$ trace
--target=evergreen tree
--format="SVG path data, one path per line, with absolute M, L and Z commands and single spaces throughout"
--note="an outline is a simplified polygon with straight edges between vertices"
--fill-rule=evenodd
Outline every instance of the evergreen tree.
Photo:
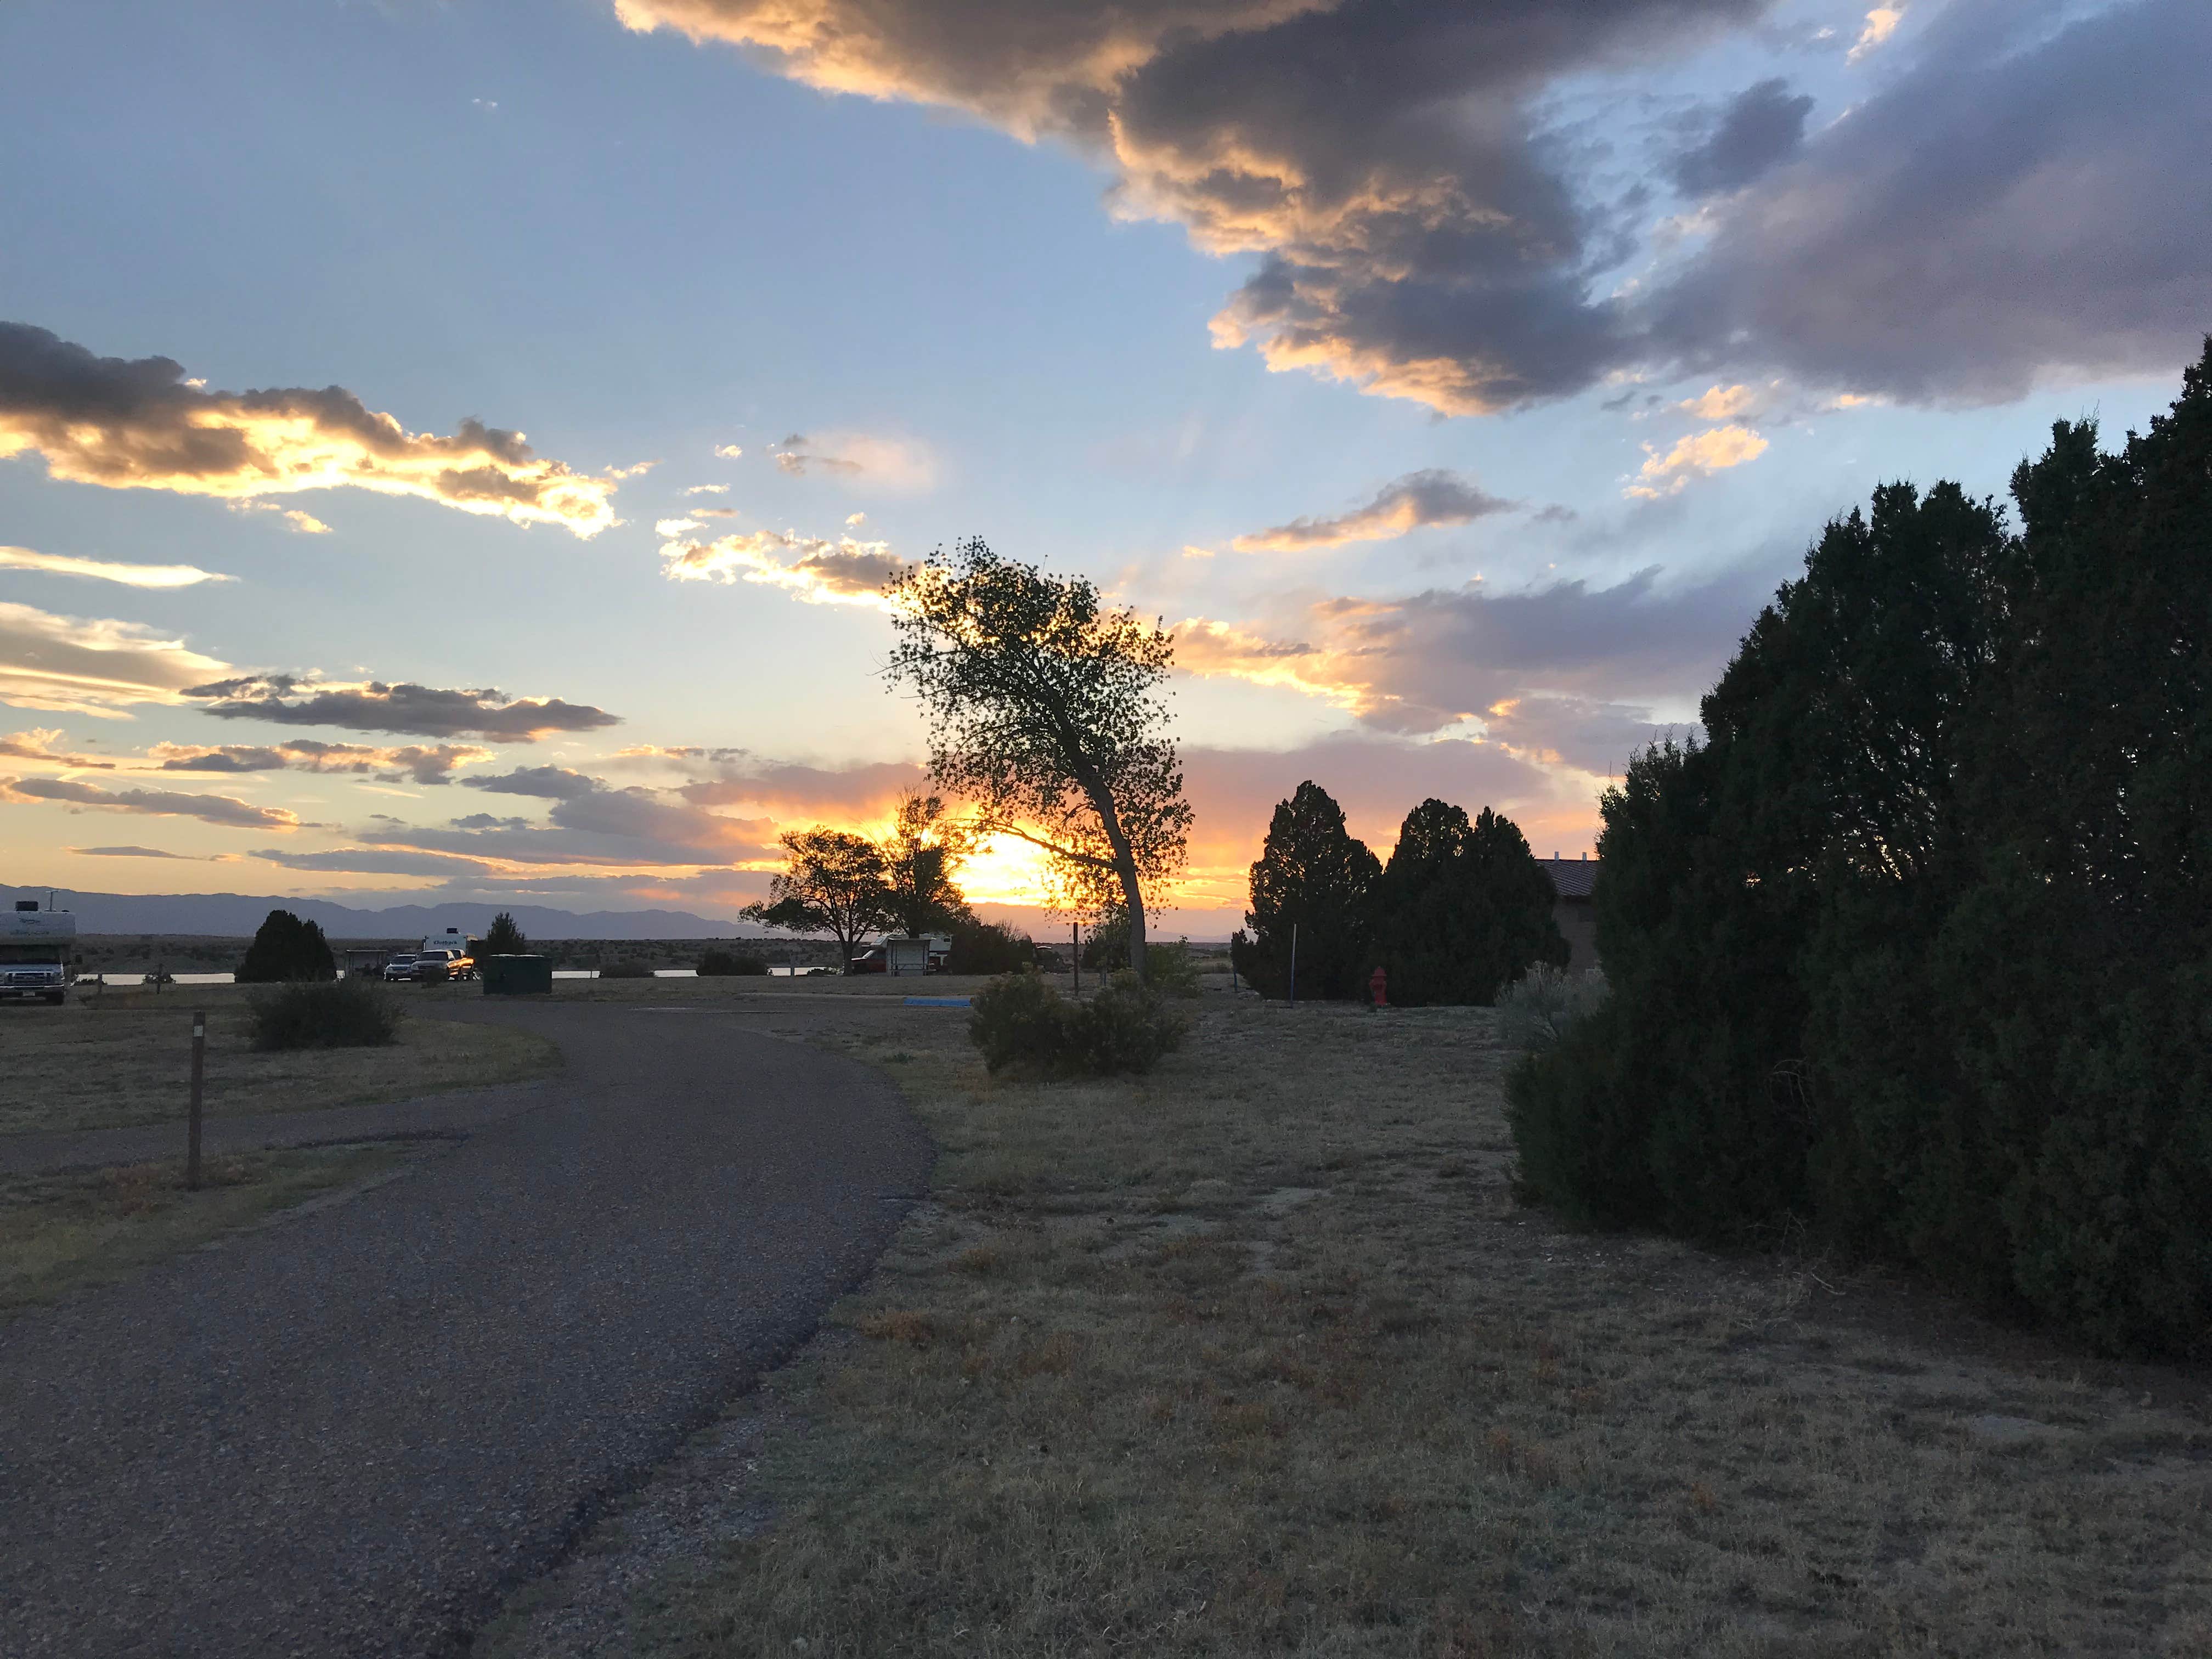
M 2092 425 L 2059 423 L 2046 453 L 2013 476 L 2021 530 L 1954 484 L 1883 486 L 1868 512 L 1833 521 L 1753 629 L 1703 708 L 1710 744 L 1649 750 L 1605 799 L 1597 923 L 1613 1001 L 1514 1073 L 1508 1085 L 1527 1189 L 1591 1222 L 1652 1221 L 1693 1235 L 1749 1237 L 1808 1221 L 1827 1244 L 1910 1261 L 2007 1310 L 2030 1310 L 2110 1352 L 2212 1353 L 2212 341 L 2170 413 L 2106 455 Z
M 1486 807 L 1472 824 L 1462 809 L 1431 798 L 1408 813 L 1391 858 L 1374 885 L 1371 909 L 1375 957 L 1387 971 L 1391 1000 L 1408 1004 L 1490 1004 L 1501 988 L 1538 963 L 1565 965 L 1569 948 L 1553 916 L 1553 891 L 1516 825 Z
M 1367 905 L 1382 866 L 1364 843 L 1349 835 L 1341 807 L 1318 784 L 1308 780 L 1274 809 L 1261 858 L 1250 866 L 1250 908 L 1245 918 L 1251 937 L 1235 948 L 1237 969 L 1264 995 L 1281 998 L 1288 991 L 1293 926 L 1297 928 L 1297 990 L 1302 998 L 1345 999 L 1363 996 L 1370 959 Z
M 264 921 L 234 977 L 239 983 L 266 983 L 301 981 L 329 981 L 337 977 L 333 954 L 318 923 L 302 921 L 291 912 L 276 908 Z
M 526 954 L 529 949 L 528 942 L 510 913 L 502 911 L 495 916 L 481 944 L 478 954 L 484 956 Z

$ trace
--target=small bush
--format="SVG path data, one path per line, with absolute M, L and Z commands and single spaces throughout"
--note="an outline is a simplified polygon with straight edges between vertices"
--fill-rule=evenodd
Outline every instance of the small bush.
M 993 1073 L 1011 1069 L 1041 1076 L 1110 1075 L 1147 1072 L 1166 1053 L 1180 1045 L 1189 1022 L 1131 974 L 1115 975 L 1105 988 L 1088 1002 L 1072 1001 L 1033 971 L 1001 976 L 975 996 L 969 1024 L 970 1036 Z
M 602 979 L 642 979 L 654 976 L 653 969 L 643 963 L 628 960 L 602 963 L 598 971 L 598 976 Z
M 1160 994 L 1186 999 L 1197 998 L 1200 994 L 1197 963 L 1187 940 L 1164 944 L 1148 944 L 1146 951 L 1147 982 Z
M 404 1010 L 383 988 L 366 979 L 343 979 L 327 981 L 295 981 L 252 999 L 253 1048 L 264 1051 L 319 1048 L 383 1046 L 395 1042 Z
M 769 971 L 767 963 L 760 958 L 710 948 L 701 954 L 696 971 L 699 976 L 767 976 Z
M 1575 974 L 1547 963 L 1538 963 L 1499 994 L 1497 1003 L 1500 1036 L 1507 1047 L 1526 1052 L 1549 1049 L 1576 1024 L 1605 1001 L 1608 988 L 1600 969 Z
M 1081 1070 L 1095 1076 L 1149 1072 L 1164 1054 L 1180 1046 L 1190 1026 L 1187 1017 L 1169 1006 L 1158 991 L 1126 972 L 1114 975 L 1104 989 L 1080 1006 L 1083 1015 L 1076 1028 Z

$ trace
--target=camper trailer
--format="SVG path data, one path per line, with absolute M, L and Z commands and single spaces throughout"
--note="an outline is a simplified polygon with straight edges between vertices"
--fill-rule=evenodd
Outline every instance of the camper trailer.
M 68 911 L 40 908 L 36 900 L 17 901 L 0 927 L 0 1000 L 40 1000 L 59 1006 L 74 975 L 73 958 L 76 933 L 75 917 Z

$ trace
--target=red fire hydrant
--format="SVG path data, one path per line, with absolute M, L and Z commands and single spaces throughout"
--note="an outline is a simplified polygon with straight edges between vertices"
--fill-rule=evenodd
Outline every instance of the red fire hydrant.
M 1374 969 L 1370 977 L 1370 985 L 1373 1007 L 1381 1008 L 1388 1006 L 1387 993 L 1387 980 L 1385 969 L 1379 965 Z

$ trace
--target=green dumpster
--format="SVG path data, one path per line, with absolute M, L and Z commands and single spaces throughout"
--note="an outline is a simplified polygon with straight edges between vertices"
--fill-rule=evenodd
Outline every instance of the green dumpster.
M 553 985 L 550 958 L 541 955 L 491 955 L 478 960 L 478 970 L 485 995 L 509 995 L 550 993 Z

